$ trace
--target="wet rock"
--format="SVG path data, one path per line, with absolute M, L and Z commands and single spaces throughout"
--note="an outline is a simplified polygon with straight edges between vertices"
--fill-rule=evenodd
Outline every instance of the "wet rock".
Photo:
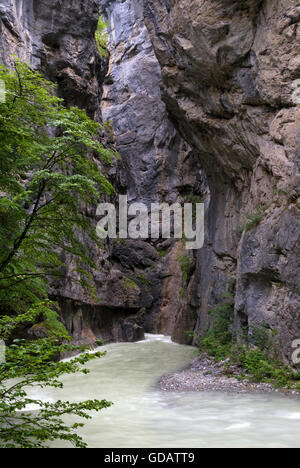
M 125 319 L 122 323 L 122 326 L 124 341 L 129 342 L 134 342 L 143 340 L 145 337 L 144 328 L 136 322 L 136 318 L 127 318 L 129 319 Z

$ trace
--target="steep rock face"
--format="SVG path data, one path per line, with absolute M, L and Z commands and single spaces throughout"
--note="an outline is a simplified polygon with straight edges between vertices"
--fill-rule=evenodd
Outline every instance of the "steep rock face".
M 108 73 L 105 80 L 101 107 L 104 120 L 111 121 L 116 137 L 118 151 L 122 157 L 124 167 L 122 192 L 128 194 L 128 202 L 142 202 L 150 209 L 151 203 L 184 201 L 185 196 L 192 193 L 202 193 L 204 184 L 200 165 L 190 147 L 179 135 L 168 115 L 166 106 L 162 99 L 160 85 L 162 79 L 160 65 L 155 55 L 148 31 L 144 23 L 144 9 L 142 0 L 102 0 L 102 13 L 109 23 L 109 48 L 110 56 Z M 175 322 L 184 304 L 183 298 L 179 294 L 182 287 L 182 273 L 178 262 L 179 250 L 175 241 L 157 242 L 145 241 L 117 241 L 112 248 L 112 258 L 123 271 L 140 285 L 144 299 L 144 324 L 146 331 L 172 334 Z M 184 325 L 179 320 L 179 328 L 184 329 Z
M 58 83 L 59 93 L 65 100 L 68 105 L 77 105 L 86 109 L 90 116 L 94 116 L 99 107 L 98 101 L 101 96 L 101 75 L 105 74 L 106 65 L 98 56 L 93 35 L 96 29 L 99 9 L 99 1 L 91 0 L 87 2 L 72 0 L 65 2 L 58 1 L 28 0 L 2 0 L 0 7 L 1 30 L 0 37 L 1 60 L 7 64 L 11 64 L 13 55 L 18 56 L 21 60 L 28 61 L 36 68 L 40 70 L 50 79 Z
M 188 255 L 182 243 L 166 242 L 123 241 L 111 242 L 102 252 L 88 245 L 98 267 L 93 277 L 99 300 L 92 299 L 71 279 L 72 259 L 66 258 L 65 281 L 52 284 L 51 295 L 60 301 L 64 321 L 75 342 L 93 343 L 97 338 L 109 341 L 130 341 L 142 338 L 144 330 L 172 334 L 175 340 L 182 343 L 191 342 L 185 331 L 194 330 L 200 334 L 206 329 L 209 319 L 208 310 L 218 303 L 224 291 L 234 291 L 236 324 L 238 328 L 266 322 L 279 352 L 286 360 L 290 359 L 292 339 L 299 338 L 300 320 L 300 269 L 299 236 L 300 212 L 299 87 L 300 71 L 299 36 L 300 2 L 296 0 L 162 0 L 96 0 L 80 1 L 2 0 L 0 7 L 0 56 L 3 63 L 12 64 L 12 54 L 30 62 L 58 85 L 58 92 L 68 104 L 83 107 L 95 120 L 107 119 L 112 121 L 116 135 L 117 148 L 124 160 L 109 171 L 119 193 L 128 194 L 130 201 L 143 202 L 149 207 L 152 202 L 191 201 L 191 197 L 204 198 L 207 207 L 205 246 L 198 252 Z M 99 59 L 94 38 L 100 6 L 110 23 L 110 60 Z M 180 259 L 184 257 L 190 268 L 183 271 Z M 95 212 L 89 212 L 90 221 L 95 223 Z
M 141 1 L 134 1 L 130 0 L 122 1 L 103 2 L 103 13 L 108 19 L 110 26 L 110 40 L 109 49 L 110 53 L 109 70 L 105 81 L 103 97 L 101 106 L 104 120 L 112 121 L 117 140 L 118 149 L 122 157 L 125 167 L 129 202 L 140 201 L 149 205 L 166 196 L 171 200 L 177 197 L 179 181 L 176 172 L 180 157 L 189 155 L 190 149 L 180 137 L 168 117 L 165 105 L 162 100 L 160 88 L 161 72 L 159 64 L 155 56 L 148 32 L 144 24 L 143 5 Z
M 235 308 L 237 326 L 249 326 L 264 322 L 268 324 L 280 355 L 289 361 L 292 351 L 291 346 L 293 339 L 299 338 L 300 320 L 300 281 L 299 226 L 300 218 L 299 109 L 300 47 L 300 2 L 291 0 L 246 0 L 242 2 L 233 0 L 211 0 L 207 1 L 189 0 L 144 0 L 146 22 L 162 71 L 164 86 L 163 95 L 168 109 L 182 134 L 197 154 L 207 176 L 212 199 L 207 215 L 206 245 L 198 254 L 195 291 L 191 294 L 200 302 L 196 331 L 201 333 L 208 321 L 207 312 L 236 281 Z

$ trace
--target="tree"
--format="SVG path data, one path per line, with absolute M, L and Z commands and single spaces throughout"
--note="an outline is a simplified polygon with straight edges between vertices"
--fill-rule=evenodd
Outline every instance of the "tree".
M 90 411 L 99 411 L 112 405 L 112 403 L 106 401 L 90 400 L 77 403 L 58 401 L 54 403 L 47 403 L 27 396 L 28 389 L 32 386 L 62 388 L 62 384 L 59 379 L 61 375 L 82 372 L 87 374 L 88 370 L 81 367 L 90 360 L 104 356 L 105 353 L 85 353 L 69 361 L 56 361 L 60 353 L 77 350 L 83 352 L 83 347 L 74 347 L 67 344 L 61 344 L 62 333 L 55 333 L 50 337 L 33 341 L 13 340 L 7 351 L 7 358 L 5 363 L 0 363 L 0 447 L 5 448 L 43 448 L 48 441 L 65 440 L 80 448 L 86 447 L 85 443 L 75 431 L 84 424 L 75 422 L 71 427 L 64 423 L 62 416 L 71 415 L 87 419 L 91 419 Z M 0 335 L 8 340 L 18 325 L 34 321 L 49 308 L 48 302 L 35 305 L 25 313 L 13 318 L 6 316 L 0 318 Z M 33 412 L 26 411 L 27 405 L 35 405 L 38 409 Z
M 0 64 L 0 79 L 6 84 L 6 101 L 0 104 L 0 315 L 0 339 L 9 340 L 6 363 L 0 365 L 0 441 L 5 446 L 39 446 L 47 440 L 58 438 L 69 440 L 79 447 L 85 444 L 73 432 L 78 425 L 68 429 L 59 418 L 64 414 L 73 414 L 88 418 L 86 411 L 92 409 L 99 410 L 110 404 L 106 402 L 85 402 L 77 405 L 59 402 L 52 405 L 35 402 L 40 408 L 38 416 L 27 415 L 21 411 L 33 400 L 28 399 L 24 386 L 32 385 L 49 386 L 60 386 L 58 377 L 66 372 L 78 372 L 81 364 L 101 354 L 85 354 L 68 363 L 55 362 L 56 358 L 63 352 L 76 350 L 68 344 L 60 344 L 68 339 L 66 332 L 58 317 L 56 304 L 48 300 L 47 292 L 49 280 L 63 276 L 63 255 L 71 254 L 74 265 L 74 280 L 78 281 L 93 294 L 90 282 L 91 274 L 94 264 L 83 239 L 99 244 L 95 228 L 86 214 L 105 195 L 113 194 L 113 188 L 99 169 L 100 161 L 103 166 L 111 164 L 115 154 L 102 145 L 99 136 L 106 126 L 94 122 L 81 110 L 75 107 L 67 109 L 57 96 L 55 86 L 25 64 L 16 60 L 13 71 Z M 42 320 L 48 332 L 48 337 L 34 341 L 13 340 L 14 333 L 23 324 L 33 324 Z M 13 378 L 20 379 L 9 388 L 6 381 Z
M 63 264 L 61 252 L 70 253 L 76 261 L 74 272 L 84 286 L 89 287 L 88 267 L 94 266 L 85 243 L 78 239 L 89 238 L 95 243 L 99 243 L 94 226 L 86 215 L 84 207 L 94 206 L 99 202 L 103 193 L 109 194 L 113 193 L 113 187 L 99 170 L 98 158 L 110 165 L 114 155 L 113 151 L 105 149 L 99 141 L 99 132 L 104 127 L 89 119 L 84 111 L 74 107 L 67 109 L 63 106 L 63 101 L 55 96 L 55 86 L 42 78 L 38 72 L 33 71 L 26 65 L 17 61 L 13 72 L 0 65 L 0 78 L 6 82 L 7 98 L 5 103 L 0 104 L 0 298 L 0 306 L 5 309 L 11 309 L 22 312 L 35 301 L 46 295 L 48 278 L 62 275 Z M 87 158 L 87 152 L 91 152 L 92 156 Z

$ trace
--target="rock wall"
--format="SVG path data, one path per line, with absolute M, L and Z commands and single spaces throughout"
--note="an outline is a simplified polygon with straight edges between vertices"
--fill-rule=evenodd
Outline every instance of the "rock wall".
M 99 268 L 93 275 L 99 301 L 91 301 L 70 278 L 72 259 L 68 258 L 64 281 L 52 285 L 51 294 L 61 302 L 63 319 L 76 342 L 92 343 L 97 338 L 112 341 L 140 339 L 144 331 L 172 334 L 175 341 L 186 344 L 192 340 L 184 332 L 193 330 L 201 336 L 209 322 L 208 310 L 220 302 L 222 294 L 231 290 L 235 297 L 236 328 L 266 323 L 278 354 L 286 360 L 290 358 L 292 340 L 300 337 L 300 256 L 299 252 L 300 202 L 299 96 L 300 70 L 299 38 L 300 1 L 296 0 L 96 0 L 80 1 L 2 0 L 0 7 L 0 53 L 2 61 L 10 65 L 13 53 L 30 62 L 58 85 L 58 91 L 67 103 L 82 106 L 95 120 L 112 120 L 116 138 L 115 144 L 123 159 L 109 173 L 118 193 L 127 194 L 130 202 L 183 202 L 195 197 L 206 202 L 206 232 L 204 249 L 188 255 L 181 242 L 111 241 L 102 252 L 90 247 Z M 98 57 L 94 38 L 100 8 L 110 24 L 109 60 Z M 184 274 L 181 263 L 182 256 L 188 258 L 189 269 Z M 95 222 L 95 213 L 90 212 L 91 222 Z
M 101 106 L 104 119 L 112 122 L 117 142 L 117 148 L 123 160 L 123 183 L 122 192 L 128 194 L 128 202 L 142 202 L 150 208 L 151 203 L 184 201 L 185 195 L 202 192 L 204 185 L 201 167 L 189 145 L 182 139 L 170 118 L 163 100 L 160 87 L 162 79 L 160 65 L 155 55 L 148 31 L 144 22 L 144 9 L 142 0 L 102 0 L 102 14 L 109 23 L 109 48 L 110 54 L 108 74 L 105 79 Z M 153 332 L 173 334 L 174 325 L 184 304 L 184 300 L 179 293 L 182 286 L 182 273 L 178 261 L 179 251 L 176 242 L 142 242 L 125 241 L 114 244 L 112 252 L 113 259 L 124 272 L 142 288 L 144 314 L 143 324 L 147 332 Z M 179 328 L 184 328 L 180 321 Z
M 101 84 L 106 71 L 106 62 L 102 61 L 97 53 L 96 44 L 93 36 L 97 26 L 99 4 L 98 0 L 91 0 L 87 2 L 74 0 L 61 1 L 25 0 L 2 0 L 0 7 L 0 55 L 3 62 L 9 65 L 12 61 L 14 55 L 27 62 L 44 73 L 47 78 L 57 82 L 59 95 L 64 98 L 68 105 L 75 104 L 86 109 L 89 115 L 97 118 L 102 89 Z
M 196 331 L 201 333 L 208 323 L 207 311 L 219 301 L 221 293 L 231 288 L 228 283 L 235 281 L 235 310 L 237 326 L 250 326 L 254 323 L 267 323 L 279 354 L 288 360 L 292 353 L 291 342 L 300 334 L 300 267 L 299 238 L 300 208 L 299 119 L 300 113 L 298 91 L 300 72 L 299 50 L 300 24 L 300 2 L 291 0 L 246 0 L 242 2 L 233 0 L 144 0 L 146 22 L 162 70 L 164 100 L 181 133 L 197 155 L 206 173 L 211 193 L 211 201 L 207 217 L 207 245 L 198 253 L 196 277 L 199 303 Z

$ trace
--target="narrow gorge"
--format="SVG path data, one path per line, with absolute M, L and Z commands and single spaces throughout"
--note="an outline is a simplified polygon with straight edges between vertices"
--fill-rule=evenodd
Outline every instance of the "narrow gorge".
M 208 311 L 218 304 L 223 293 L 234 293 L 235 328 L 264 323 L 281 358 L 290 361 L 292 341 L 299 338 L 300 318 L 300 256 L 299 251 L 300 211 L 299 100 L 296 95 L 300 77 L 299 36 L 300 5 L 296 1 L 248 0 L 241 3 L 234 0 L 196 1 L 176 0 L 111 0 L 79 2 L 2 0 L 0 7 L 1 28 L 0 33 L 2 62 L 9 65 L 15 55 L 26 61 L 58 85 L 59 94 L 69 106 L 76 104 L 97 121 L 111 121 L 113 134 L 105 136 L 107 143 L 121 154 L 122 159 L 108 171 L 117 194 L 127 194 L 129 202 L 155 203 L 199 200 L 206 205 L 205 247 L 195 252 L 186 252 L 182 242 L 173 240 L 145 241 L 140 240 L 110 241 L 102 251 L 92 251 L 99 268 L 92 273 L 99 300 L 91 301 L 82 289 L 70 279 L 68 270 L 72 270 L 72 258 L 68 258 L 64 280 L 51 284 L 50 296 L 60 300 L 62 318 L 75 343 L 93 344 L 98 338 L 106 341 L 135 341 L 141 339 L 144 332 L 171 335 L 177 343 L 190 344 L 196 340 L 185 332 L 194 332 L 198 336 L 204 333 L 210 320 Z M 109 53 L 107 57 L 99 57 L 94 36 L 100 11 L 109 26 Z M 179 258 L 187 256 L 188 270 L 184 275 Z M 90 212 L 91 222 L 95 222 L 95 214 Z
M 299 447 L 300 335 L 300 0 L 0 0 L 0 447 L 15 448 L 65 447 L 70 443 L 79 448 L 138 447 Z M 203 247 L 190 249 L 193 233 L 198 242 L 204 238 Z M 73 416 L 93 420 L 70 426 Z

